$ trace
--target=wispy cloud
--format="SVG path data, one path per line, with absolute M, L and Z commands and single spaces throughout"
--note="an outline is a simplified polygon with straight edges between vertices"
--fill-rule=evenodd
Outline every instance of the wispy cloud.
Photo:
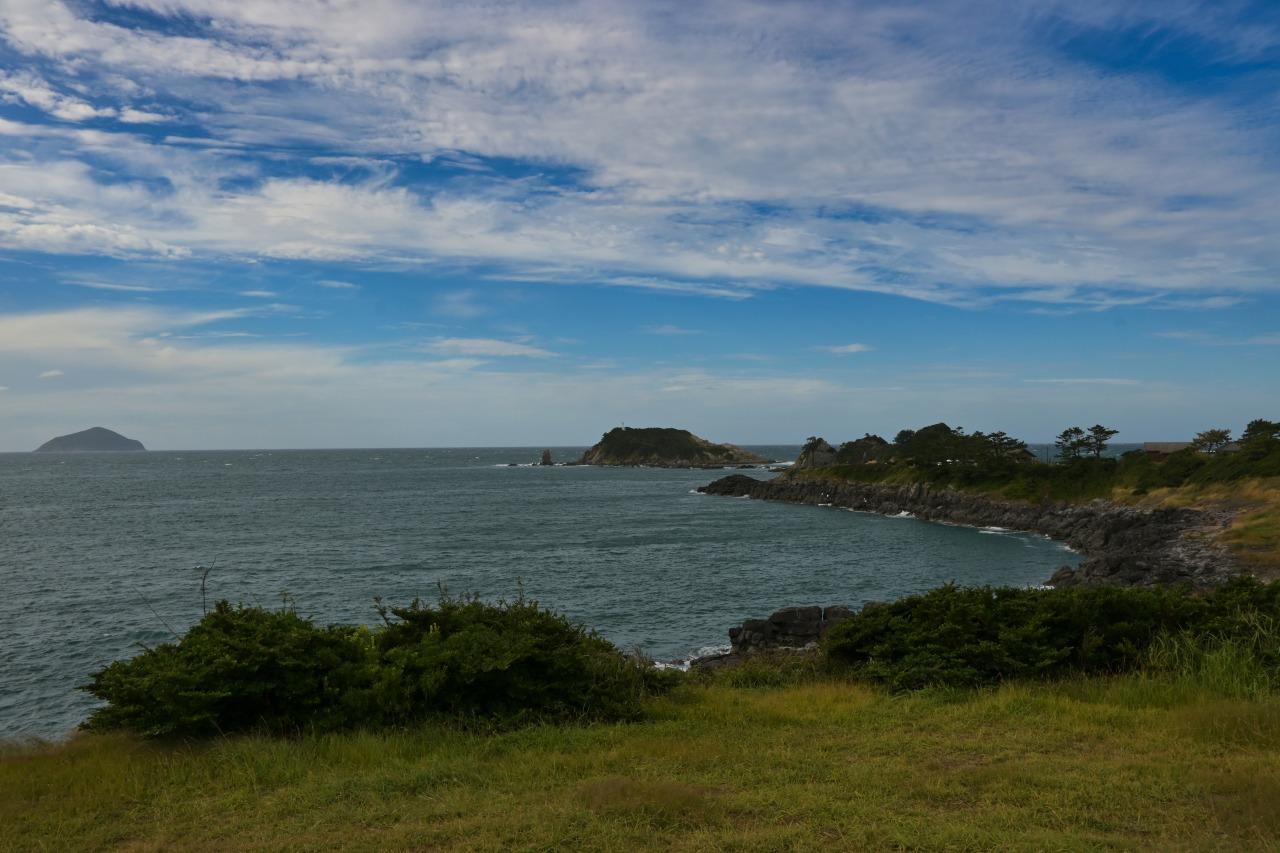
M 1142 384 L 1140 380 L 1129 378 L 1096 377 L 1092 378 L 1056 378 L 1024 379 L 1023 382 L 1034 384 L 1067 385 L 1091 385 L 1114 386 L 1134 386 Z
M 818 350 L 834 354 L 855 354 L 869 352 L 874 350 L 873 346 L 862 343 L 848 343 L 850 344 L 819 346 L 814 348 Z
M 154 293 L 163 292 L 164 289 L 151 286 L 103 282 L 87 280 L 69 280 L 66 284 L 84 288 L 106 291 L 138 293 Z
M 472 356 L 548 358 L 556 356 L 554 352 L 522 343 L 486 338 L 438 338 L 428 343 L 425 348 L 430 351 L 445 354 Z
M 1177 340 L 1211 346 L 1229 347 L 1238 346 L 1275 346 L 1280 345 L 1280 333 L 1247 335 L 1239 337 L 1231 337 L 1224 334 L 1193 330 L 1169 330 L 1153 333 L 1154 337 L 1170 340 Z
M 1122 14 L 1093 3 L 1036 7 L 1012 19 L 996 4 L 972 7 L 960 22 L 941 2 L 893 10 L 878 4 L 802 4 L 769 20 L 767 51 L 755 15 L 730 3 L 686 10 L 679 26 L 642 4 L 510 4 L 459 8 L 414 0 L 385 0 L 374 14 L 341 4 L 307 6 L 305 29 L 270 4 L 182 0 L 148 5 L 148 20 L 125 27 L 63 0 L 11 0 L 0 27 L 24 67 L 3 76 L 6 95 L 58 121 L 5 121 L 0 192 L 32 204 L 0 212 L 0 246 L 54 253 L 474 264 L 496 277 L 590 284 L 741 300 L 770 288 L 806 286 L 873 291 L 966 306 L 1018 299 L 1058 312 L 1138 306 L 1216 309 L 1277 288 L 1274 200 L 1280 188 L 1270 151 L 1274 127 L 1239 118 L 1255 89 L 1190 96 L 1143 73 L 1102 75 L 1064 50 L 1074 34 L 1115 27 L 1236 47 L 1223 56 L 1242 56 L 1277 37 L 1271 25 L 1230 26 L 1207 7 L 1133 3 Z M 158 138 L 121 123 L 160 121 L 172 116 L 188 136 Z M 505 178 L 493 163 L 562 165 Z M 291 169 L 252 163 L 255 150 L 279 163 L 299 151 Z M 302 163 L 353 169 L 337 177 L 304 169 Z M 427 163 L 436 175 L 397 165 L 407 156 Z
M 270 290 L 256 289 L 239 291 L 240 296 L 252 298 L 274 299 L 279 297 L 279 293 Z
M 65 375 L 64 371 L 57 369 L 49 369 L 51 370 L 46 370 L 38 374 L 38 379 L 45 380 L 52 379 L 61 377 Z
M 318 286 L 329 289 L 352 291 L 361 289 L 360 285 L 348 281 L 329 279 L 321 279 L 316 282 Z
M 700 330 L 681 327 L 673 324 L 661 324 L 644 326 L 640 329 L 647 334 L 661 336 L 685 336 L 701 334 Z

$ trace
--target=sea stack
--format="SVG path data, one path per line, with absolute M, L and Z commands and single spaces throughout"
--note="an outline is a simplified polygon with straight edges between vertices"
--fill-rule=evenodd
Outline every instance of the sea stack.
M 542 466 L 550 466 L 554 465 L 550 449 L 544 449 L 542 452 L 540 464 Z
M 39 446 L 35 452 L 134 452 L 147 450 L 141 442 L 124 436 L 104 427 L 94 427 L 83 431 L 56 437 Z

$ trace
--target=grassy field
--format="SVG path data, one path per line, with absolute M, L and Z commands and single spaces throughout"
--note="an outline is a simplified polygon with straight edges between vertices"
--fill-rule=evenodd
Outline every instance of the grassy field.
M 584 849 L 588 850 L 1035 849 L 1280 850 L 1280 698 L 1236 685 L 1134 675 L 967 693 L 932 692 L 895 696 L 831 679 L 777 687 L 689 686 L 652 705 L 647 721 L 624 725 L 544 726 L 491 735 L 430 726 L 394 733 L 337 735 L 291 740 L 245 737 L 188 745 L 147 743 L 125 736 L 88 735 L 58 746 L 8 746 L 0 759 L 0 846 L 9 849 Z

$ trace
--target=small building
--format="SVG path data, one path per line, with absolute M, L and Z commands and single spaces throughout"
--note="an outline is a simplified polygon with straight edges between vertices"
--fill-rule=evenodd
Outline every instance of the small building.
M 1174 453 L 1193 447 L 1193 442 L 1186 441 L 1182 442 L 1145 442 L 1142 450 L 1149 456 L 1157 460 L 1162 460 Z M 1240 450 L 1239 442 L 1230 442 L 1217 450 L 1218 453 L 1230 453 Z
M 1192 442 L 1185 441 L 1183 442 L 1144 442 L 1143 449 L 1148 456 L 1158 459 L 1163 459 L 1176 452 L 1192 447 Z

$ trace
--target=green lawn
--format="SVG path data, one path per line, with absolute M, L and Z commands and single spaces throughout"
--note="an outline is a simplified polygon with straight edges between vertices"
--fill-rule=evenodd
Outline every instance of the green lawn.
M 983 693 L 930 693 L 896 696 L 833 680 L 773 688 L 689 686 L 652 705 L 648 721 L 633 724 L 530 728 L 494 735 L 429 726 L 396 733 L 335 735 L 287 740 L 247 737 L 183 746 L 142 742 L 126 736 L 87 735 L 62 746 L 9 746 L 0 761 L 0 845 L 12 849 L 579 849 L 598 850 L 1029 849 L 1280 850 L 1280 697 L 1234 698 L 1141 675 L 1005 688 Z

